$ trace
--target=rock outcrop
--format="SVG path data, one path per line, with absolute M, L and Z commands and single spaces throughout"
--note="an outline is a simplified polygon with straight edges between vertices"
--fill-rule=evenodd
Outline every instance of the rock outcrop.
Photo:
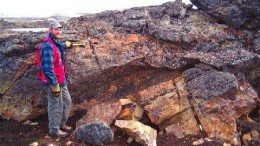
M 74 40 L 84 42 L 85 48 L 77 47 L 66 51 L 67 55 L 66 62 L 69 69 L 68 78 L 70 82 L 69 88 L 74 104 L 72 112 L 78 109 L 85 109 L 86 115 L 77 122 L 77 127 L 86 124 L 98 121 L 103 121 L 109 125 L 113 125 L 116 120 L 144 122 L 136 125 L 156 125 L 159 133 L 170 133 L 180 138 L 190 135 L 206 134 L 209 138 L 216 138 L 235 145 L 241 144 L 237 120 L 248 116 L 254 110 L 259 110 L 260 74 L 259 31 L 258 25 L 252 25 L 253 23 L 259 24 L 258 11 L 258 1 L 199 1 L 191 0 L 200 10 L 193 10 L 191 5 L 186 5 L 178 0 L 174 2 L 167 2 L 160 6 L 140 7 L 119 11 L 106 11 L 101 13 L 73 18 L 66 23 L 63 40 Z M 46 33 L 10 33 L 0 37 L 0 117 L 22 121 L 33 118 L 47 112 L 46 107 L 45 91 L 37 76 L 37 68 L 33 64 L 37 48 Z M 120 104 L 120 99 L 130 99 L 129 105 Z M 149 140 L 148 145 L 154 145 L 155 135 L 153 140 Z M 141 143 L 145 143 L 146 139 L 140 139 Z M 256 5 L 248 6 L 250 2 Z
M 232 27 L 237 28 L 243 27 L 250 28 L 254 28 L 258 27 L 259 29 L 259 25 L 260 17 L 259 18 L 260 11 L 259 6 L 260 8 L 260 3 L 259 1 L 251 0 L 217 0 L 219 1 L 211 0 L 191 0 L 192 3 L 198 7 L 198 9 L 201 9 L 207 13 L 215 17 L 226 24 Z

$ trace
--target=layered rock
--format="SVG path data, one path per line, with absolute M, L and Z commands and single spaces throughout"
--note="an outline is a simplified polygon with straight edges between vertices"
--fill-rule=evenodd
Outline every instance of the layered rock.
M 230 28 L 229 25 L 233 25 L 249 27 L 249 20 L 242 15 L 246 10 L 242 10 L 233 17 L 228 13 L 221 13 L 221 20 L 227 24 L 219 23 L 219 15 L 211 18 L 212 14 L 203 7 L 199 7 L 207 13 L 192 9 L 190 5 L 186 6 L 179 1 L 169 2 L 159 6 L 142 7 L 119 11 L 107 11 L 93 15 L 87 15 L 69 20 L 65 27 L 67 31 L 63 40 L 71 39 L 82 42 L 86 47 L 77 47 L 67 51 L 67 64 L 69 69 L 68 78 L 70 82 L 69 89 L 74 102 L 73 111 L 79 108 L 84 109 L 87 113 L 77 124 L 78 126 L 96 121 L 103 121 L 112 126 L 117 119 L 132 120 L 140 125 L 137 121 L 147 121 L 143 124 L 155 124 L 161 132 L 171 133 L 180 138 L 189 135 L 197 135 L 205 132 L 209 137 L 219 139 L 238 146 L 240 142 L 237 127 L 236 120 L 249 114 L 258 105 L 259 95 L 259 73 L 260 60 L 259 53 L 259 32 L 247 29 L 239 30 Z M 45 92 L 37 76 L 37 69 L 33 64 L 37 48 L 45 33 L 6 34 L 0 37 L 0 113 L 1 117 L 21 121 L 33 118 L 46 112 Z M 120 99 L 130 99 L 131 104 L 123 106 L 119 104 Z M 230 6 L 236 10 L 238 2 L 224 1 Z M 218 2 L 212 3 L 205 2 L 205 6 L 218 7 Z M 256 6 L 249 7 L 256 12 Z M 238 22 L 237 18 L 245 21 Z M 140 113 L 144 110 L 143 115 L 135 113 Z M 251 21 L 258 21 L 258 18 L 254 19 Z M 252 15 L 248 13 L 248 17 Z
M 122 107 L 118 104 L 120 103 L 105 103 L 107 104 L 96 105 L 88 110 L 87 114 L 80 119 L 76 124 L 77 127 L 79 127 L 84 124 L 87 124 L 100 121 L 104 122 L 108 125 L 110 125 L 113 121 L 118 115 L 121 111 Z

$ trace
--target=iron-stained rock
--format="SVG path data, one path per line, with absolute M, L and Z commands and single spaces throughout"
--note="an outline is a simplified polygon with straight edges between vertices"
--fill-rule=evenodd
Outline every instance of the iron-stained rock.
M 120 102 L 114 102 L 110 103 L 104 103 L 96 105 L 92 107 L 87 111 L 86 115 L 82 117 L 78 122 L 77 120 L 76 127 L 80 127 L 81 125 L 90 123 L 98 121 L 102 121 L 106 123 L 108 125 L 110 125 L 117 116 L 121 111 L 122 107 L 119 103 Z
M 237 130 L 236 117 L 235 112 L 231 103 L 231 102 L 222 98 L 213 98 L 209 100 L 203 100 L 199 103 L 193 102 L 193 106 L 195 107 L 195 111 L 203 128 L 210 138 L 216 138 L 221 139 L 235 145 L 239 145 L 241 144 L 238 131 Z

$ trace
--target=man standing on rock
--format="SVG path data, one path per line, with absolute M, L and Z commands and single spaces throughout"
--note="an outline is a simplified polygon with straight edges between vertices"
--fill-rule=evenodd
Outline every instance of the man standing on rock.
M 49 132 L 51 136 L 58 137 L 66 137 L 69 131 L 73 128 L 66 125 L 70 111 L 72 103 L 70 94 L 67 87 L 67 83 L 65 75 L 64 58 L 65 60 L 65 48 L 72 48 L 72 43 L 68 41 L 64 42 L 59 42 L 59 39 L 61 39 L 62 32 L 62 28 L 61 24 L 57 21 L 52 21 L 49 25 L 49 31 L 47 36 L 42 43 L 38 49 L 37 58 L 36 62 L 39 69 L 39 76 L 42 82 L 47 85 L 48 112 L 49 128 Z

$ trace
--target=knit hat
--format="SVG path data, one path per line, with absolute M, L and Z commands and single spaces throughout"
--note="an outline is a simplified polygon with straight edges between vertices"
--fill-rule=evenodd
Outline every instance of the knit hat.
M 62 28 L 62 25 L 57 21 L 51 21 L 49 25 L 49 28 Z

